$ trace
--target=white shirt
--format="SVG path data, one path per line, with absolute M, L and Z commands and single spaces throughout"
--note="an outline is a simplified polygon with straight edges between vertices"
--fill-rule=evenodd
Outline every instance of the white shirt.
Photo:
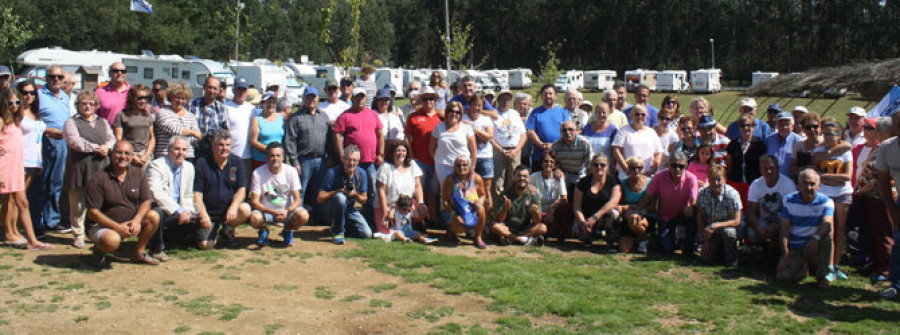
M 851 137 L 850 133 L 849 129 L 845 131 L 845 141 L 850 142 L 851 146 L 854 147 L 858 145 L 863 144 L 866 142 L 864 135 L 864 131 L 861 131 L 854 136 Z
M 643 159 L 643 173 L 650 172 L 652 167 L 654 154 L 664 152 L 659 137 L 654 129 L 645 126 L 641 130 L 636 131 L 629 125 L 619 130 L 612 143 L 612 147 L 618 147 L 622 148 L 623 158 L 627 160 L 629 158 L 635 156 Z M 627 178 L 627 171 L 619 170 L 619 179 Z
M 493 121 L 494 131 L 494 135 L 493 139 L 503 148 L 508 148 L 517 146 L 522 136 L 525 134 L 526 130 L 524 125 L 518 112 L 512 109 L 508 109 L 507 111 L 499 111 L 498 109 L 499 118 Z
M 332 103 L 327 100 L 319 104 L 318 109 L 324 112 L 328 117 L 330 122 L 334 123 L 340 115 L 351 107 L 350 104 L 347 103 L 338 99 L 336 103 Z
M 432 132 L 432 136 L 437 139 L 437 144 L 434 156 L 436 164 L 441 164 L 447 166 L 452 166 L 456 158 L 460 156 L 470 157 L 468 142 L 468 137 L 474 136 L 474 130 L 469 126 L 461 123 L 455 132 L 447 132 L 446 127 L 444 121 L 436 126 Z M 471 162 L 473 167 L 475 162 Z
M 376 173 L 376 180 L 384 184 L 385 188 L 386 204 L 390 207 L 394 205 L 401 195 L 406 195 L 415 198 L 415 180 L 424 174 L 422 172 L 416 163 L 411 163 L 406 172 L 401 173 L 393 164 L 385 163 L 380 166 Z M 378 192 L 375 192 L 375 199 L 373 203 L 375 208 L 380 208 L 380 204 Z
M 378 116 L 383 126 L 382 130 L 384 135 L 384 139 L 387 140 L 395 139 L 400 140 L 404 139 L 404 125 L 400 117 L 397 113 L 392 112 L 389 112 L 382 114 L 379 113 Z
M 839 196 L 851 194 L 853 190 L 850 180 L 849 180 L 838 186 L 832 186 L 821 183 L 819 192 L 829 197 L 834 198 Z M 848 151 L 840 155 L 828 157 L 827 160 L 820 162 L 820 166 L 824 163 L 832 161 L 839 161 L 841 162 L 836 169 L 840 170 L 844 168 L 852 169 L 852 165 L 853 160 L 851 151 Z M 813 153 L 820 152 L 825 152 L 826 150 L 824 146 L 818 146 L 812 151 Z M 820 168 L 815 167 L 818 172 L 822 172 Z M 833 171 L 830 173 L 837 173 Z
M 536 188 L 541 199 L 541 212 L 546 213 L 549 209 L 550 205 L 556 201 L 562 196 L 567 196 L 566 182 L 564 178 L 556 178 L 552 173 L 550 179 L 543 179 L 542 171 L 538 171 L 531 174 L 529 183 Z
M 473 121 L 467 114 L 463 116 L 462 121 L 470 122 L 473 124 L 473 128 L 482 131 L 486 131 L 493 127 L 493 123 L 489 116 L 479 115 L 478 120 Z M 492 148 L 487 141 L 481 141 L 476 137 L 477 158 L 493 158 L 493 153 Z
M 286 209 L 294 201 L 292 191 L 301 191 L 301 184 L 297 170 L 288 166 L 283 164 L 281 170 L 278 174 L 272 174 L 267 163 L 254 170 L 250 188 L 250 193 L 260 194 L 260 201 L 266 208 L 274 210 L 281 210 Z
M 870 157 L 875 148 L 863 145 L 859 154 L 855 162 L 855 168 L 854 173 L 856 176 L 856 180 L 859 180 L 861 173 L 866 162 Z
M 229 100 L 225 104 L 227 120 L 232 137 L 232 153 L 244 159 L 251 159 L 249 140 L 249 131 L 251 119 L 254 114 L 255 107 L 246 101 L 240 105 L 236 104 L 233 100 Z
M 797 191 L 793 182 L 788 176 L 780 175 L 777 183 L 772 187 L 768 187 L 765 178 L 762 177 L 758 178 L 751 183 L 748 193 L 748 201 L 753 202 L 758 204 L 759 210 L 758 216 L 760 225 L 764 227 L 768 225 L 778 224 L 779 220 L 779 214 L 782 208 L 782 199 L 789 194 Z

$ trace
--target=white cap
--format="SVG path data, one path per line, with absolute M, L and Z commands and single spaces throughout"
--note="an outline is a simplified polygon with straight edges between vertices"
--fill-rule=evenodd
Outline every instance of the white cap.
M 753 98 L 748 97 L 741 100 L 740 108 L 741 107 L 745 107 L 757 108 L 758 105 L 757 104 L 756 100 Z
M 352 90 L 352 96 L 356 96 L 360 94 L 367 95 L 365 89 L 358 87 L 357 87 Z
M 866 111 L 862 108 L 858 106 L 851 107 L 847 114 L 853 114 L 863 117 L 867 116 L 866 115 Z
M 792 111 L 795 112 L 801 112 L 805 114 L 809 113 L 808 109 L 804 106 L 800 105 L 798 105 L 794 107 Z

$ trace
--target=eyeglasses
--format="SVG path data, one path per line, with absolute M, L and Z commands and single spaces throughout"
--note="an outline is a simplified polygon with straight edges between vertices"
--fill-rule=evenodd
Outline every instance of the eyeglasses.
M 804 129 L 807 130 L 815 130 L 819 129 L 819 125 L 817 124 L 815 125 L 804 125 Z
M 741 126 L 739 127 L 744 128 L 752 128 L 756 126 L 753 124 L 747 123 L 743 123 L 739 125 Z
M 125 69 L 110 69 L 110 73 L 124 74 L 128 71 Z
M 438 99 L 435 97 L 427 97 L 422 100 L 424 101 L 435 101 Z
M 573 132 L 576 130 L 573 128 L 563 128 L 562 131 L 565 132 Z
M 60 80 L 64 78 L 66 76 L 62 75 L 47 75 L 48 80 L 49 79 L 53 79 Z
M 184 96 L 177 96 L 170 98 L 170 99 L 174 101 L 175 100 L 185 100 L 185 102 L 188 98 Z
M 667 117 L 661 116 L 657 118 L 662 121 L 669 121 L 673 119 L 671 117 Z
M 153 92 L 157 92 L 164 91 L 164 89 L 160 88 L 153 88 L 152 90 Z
M 95 103 L 92 101 L 80 101 L 76 103 L 79 105 L 89 106 L 93 106 Z
M 444 113 L 447 114 L 462 114 L 462 112 L 460 111 L 452 110 L 448 110 Z
M 670 165 L 671 168 L 676 169 L 682 170 L 686 168 L 686 164 L 672 163 Z
M 875 130 L 875 127 L 869 126 L 864 126 L 864 128 L 863 126 L 864 130 Z
M 628 168 L 628 169 L 632 171 L 641 171 L 643 170 L 643 166 L 632 166 Z
M 152 97 L 150 96 L 138 96 L 137 99 L 139 101 L 143 100 L 148 102 L 152 100 Z
M 605 163 L 594 163 L 590 166 L 597 168 L 604 168 L 608 165 Z
M 27 95 L 36 96 L 36 91 L 32 91 L 34 90 L 30 91 L 22 91 L 23 96 L 24 95 Z
M 7 101 L 7 106 L 11 106 L 15 105 L 17 106 L 21 105 L 21 101 L 20 100 L 16 100 L 14 101 Z
M 457 163 L 453 165 L 456 167 L 468 167 L 469 165 L 469 163 Z
M 840 136 L 840 132 L 834 131 L 836 132 L 828 132 L 824 133 L 824 136 L 833 136 L 835 137 Z

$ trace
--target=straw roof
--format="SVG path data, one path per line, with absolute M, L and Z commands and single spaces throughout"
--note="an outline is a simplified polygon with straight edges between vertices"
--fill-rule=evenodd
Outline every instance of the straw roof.
M 863 62 L 837 67 L 816 69 L 806 72 L 781 75 L 749 88 L 748 95 L 789 96 L 798 96 L 806 92 L 813 95 L 826 94 L 827 90 L 845 89 L 849 91 L 858 92 L 866 99 L 877 100 L 884 96 L 894 85 L 900 84 L 900 58 L 879 62 Z

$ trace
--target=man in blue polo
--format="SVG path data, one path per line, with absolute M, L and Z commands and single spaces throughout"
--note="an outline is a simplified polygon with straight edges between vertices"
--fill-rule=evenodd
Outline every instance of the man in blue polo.
M 754 118 L 756 125 L 753 131 L 753 136 L 758 138 L 761 140 L 765 140 L 771 133 L 771 129 L 768 123 L 761 121 L 757 116 L 758 109 L 755 99 L 747 97 L 741 100 L 740 111 L 741 115 L 749 114 Z M 734 121 L 728 125 L 725 135 L 732 141 L 738 140 L 741 135 L 739 124 L 739 121 Z M 772 113 L 779 114 L 782 112 L 781 107 L 778 103 L 773 103 L 768 108 L 767 113 Z
M 452 98 L 450 101 L 460 102 L 466 112 L 469 108 L 469 100 L 477 95 L 476 92 L 476 88 L 475 79 L 472 77 L 467 75 L 462 77 L 458 86 L 460 94 Z M 482 114 L 486 115 L 492 118 L 498 118 L 499 114 L 496 112 L 496 108 L 486 101 L 485 101 L 482 110 Z
M 641 84 L 635 89 L 634 94 L 635 104 L 639 104 L 644 105 L 647 111 L 647 117 L 645 123 L 647 126 L 654 127 L 658 124 L 657 116 L 659 109 L 653 106 L 649 102 L 649 94 L 650 90 L 647 85 Z M 624 109 L 623 112 L 627 117 L 630 124 L 630 114 L 633 108 L 633 105 Z
M 541 95 L 542 105 L 534 109 L 529 115 L 525 124 L 529 141 L 533 144 L 532 158 L 532 162 L 539 162 L 545 150 L 550 150 L 553 143 L 561 137 L 560 127 L 564 121 L 570 120 L 570 117 L 566 110 L 555 104 L 557 94 L 556 89 L 552 84 L 546 84 L 541 89 L 540 93 Z M 540 164 L 533 164 L 532 171 L 540 171 Z
M 801 136 L 792 131 L 794 122 L 792 114 L 788 112 L 782 112 L 776 119 L 776 132 L 770 135 L 764 139 L 765 146 L 768 154 L 776 157 L 779 165 L 779 173 L 785 176 L 791 176 L 790 170 L 790 166 L 792 151 L 796 143 L 802 141 Z
M 818 173 L 811 169 L 805 169 L 798 174 L 798 191 L 787 196 L 782 200 L 781 223 L 781 245 L 782 257 L 777 267 L 776 279 L 783 281 L 795 282 L 801 280 L 807 276 L 810 267 L 815 266 L 816 272 L 817 285 L 821 290 L 829 287 L 827 276 L 832 270 L 831 264 L 832 252 L 832 230 L 834 210 L 834 202 L 828 197 L 818 192 L 820 181 Z
M 37 236 L 43 235 L 46 230 L 54 230 L 61 233 L 70 231 L 68 219 L 60 214 L 60 201 L 59 196 L 62 190 L 67 152 L 67 146 L 63 136 L 63 129 L 65 121 L 72 115 L 69 96 L 62 90 L 64 83 L 64 72 L 62 67 L 54 65 L 47 69 L 46 85 L 38 90 L 41 117 L 47 127 L 42 142 L 43 171 L 40 179 L 33 183 L 28 191 L 28 197 L 33 225 Z

